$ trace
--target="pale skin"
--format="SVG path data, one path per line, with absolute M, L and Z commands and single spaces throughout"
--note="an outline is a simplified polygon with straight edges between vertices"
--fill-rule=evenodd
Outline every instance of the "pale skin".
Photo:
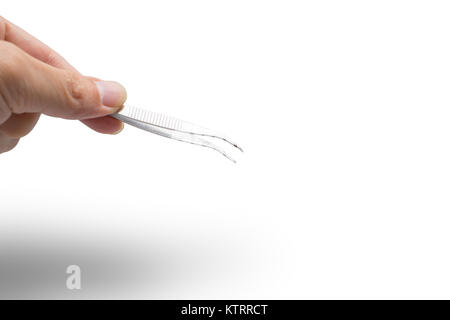
M 41 114 L 67 119 L 80 120 L 86 125 L 97 132 L 108 134 L 117 134 L 123 127 L 123 123 L 117 119 L 107 116 L 120 110 L 126 99 L 126 91 L 120 84 L 110 81 L 102 81 L 96 78 L 83 76 L 61 56 L 46 45 L 4 18 L 0 17 L 0 153 L 9 151 L 15 147 L 21 138 L 28 134 L 34 127 Z

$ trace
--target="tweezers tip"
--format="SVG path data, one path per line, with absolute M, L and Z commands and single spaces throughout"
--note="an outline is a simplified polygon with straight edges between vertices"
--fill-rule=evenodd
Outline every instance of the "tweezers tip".
M 243 153 L 244 153 L 244 151 L 241 147 L 236 144 L 233 144 L 234 147 L 238 149 Z

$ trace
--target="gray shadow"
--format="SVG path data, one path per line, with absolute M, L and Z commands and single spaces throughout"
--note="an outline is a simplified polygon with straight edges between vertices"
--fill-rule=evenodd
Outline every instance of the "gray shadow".
M 87 239 L 80 236 L 83 240 L 73 239 L 65 239 L 64 237 L 44 238 L 34 235 L 23 238 L 18 242 L 16 237 L 0 235 L 0 299 L 97 299 L 133 298 L 146 288 L 147 294 L 149 288 L 156 290 L 161 286 L 170 274 L 171 266 L 174 262 L 160 250 L 143 245 L 138 246 L 132 243 L 124 244 L 112 239 Z M 69 290 L 66 286 L 66 280 L 69 275 L 66 271 L 69 265 L 78 265 L 81 269 L 81 290 Z

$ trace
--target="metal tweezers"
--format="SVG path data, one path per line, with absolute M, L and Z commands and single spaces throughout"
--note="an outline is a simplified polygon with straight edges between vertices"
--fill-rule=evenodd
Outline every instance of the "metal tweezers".
M 210 148 L 217 151 L 233 162 L 237 162 L 229 154 L 230 152 L 225 152 L 224 147 L 231 146 L 233 150 L 238 150 L 243 152 L 243 149 L 224 135 L 206 128 L 162 114 L 152 112 L 148 110 L 133 107 L 125 106 L 119 113 L 113 114 L 111 116 L 125 123 L 130 125 L 164 137 Z M 223 143 L 223 147 L 218 145 Z

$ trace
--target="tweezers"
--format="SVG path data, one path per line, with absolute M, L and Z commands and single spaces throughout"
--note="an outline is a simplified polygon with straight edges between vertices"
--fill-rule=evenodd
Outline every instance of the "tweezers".
M 119 113 L 113 114 L 111 116 L 127 124 L 164 137 L 205 147 L 210 148 L 217 151 L 233 162 L 236 162 L 234 158 L 230 156 L 230 151 L 226 152 L 223 147 L 233 147 L 229 150 L 238 150 L 243 152 L 243 149 L 233 142 L 227 137 L 222 134 L 206 128 L 162 114 L 153 112 L 135 107 L 125 106 Z

